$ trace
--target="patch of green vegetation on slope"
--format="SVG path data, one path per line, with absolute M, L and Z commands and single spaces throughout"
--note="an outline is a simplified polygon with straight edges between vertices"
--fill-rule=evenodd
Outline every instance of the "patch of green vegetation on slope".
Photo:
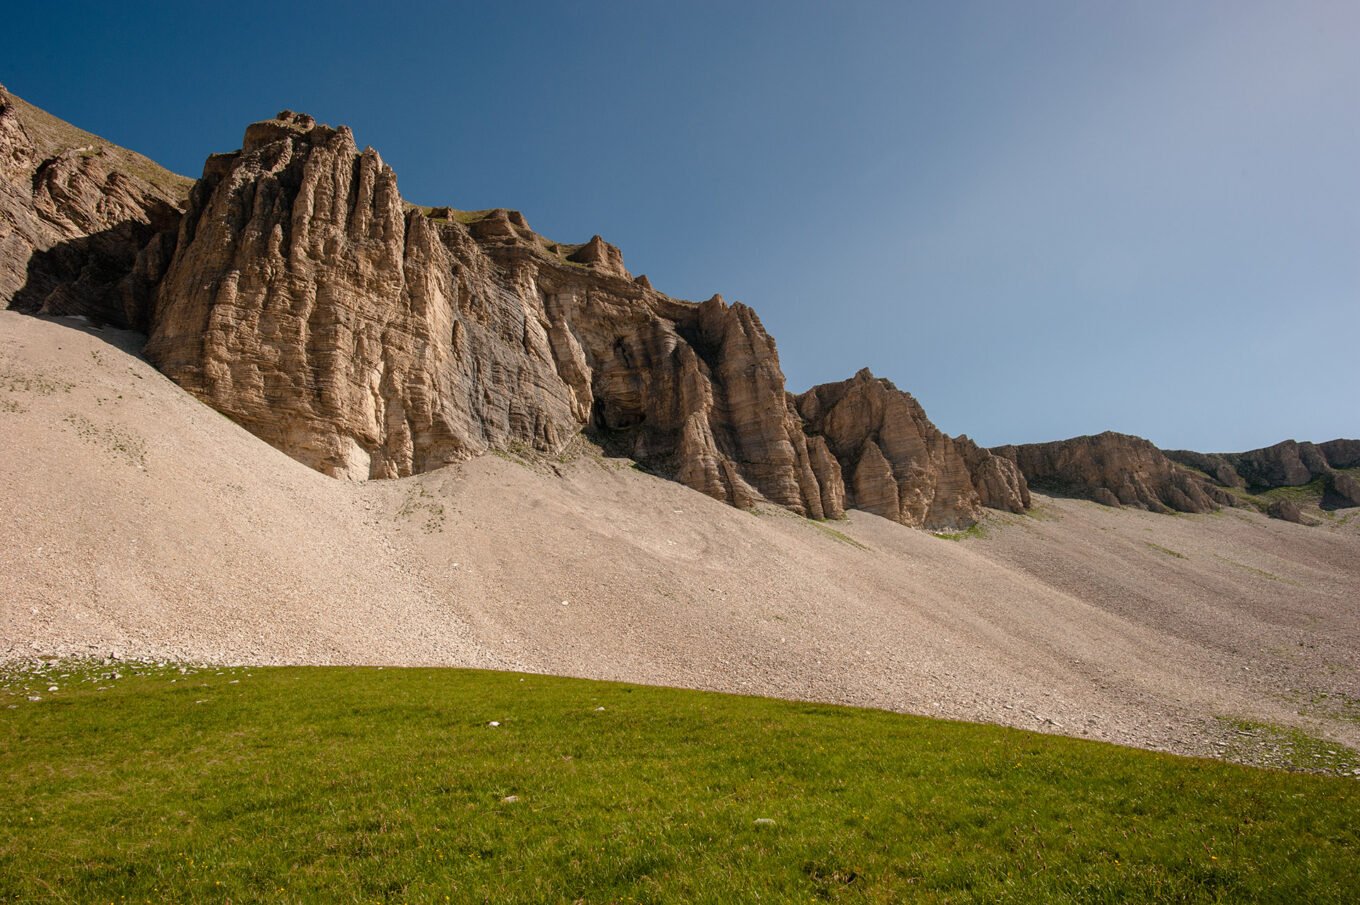
M 980 539 L 988 536 L 986 528 L 979 522 L 965 529 L 954 531 L 949 531 L 935 532 L 935 536 L 941 539 L 953 541 L 961 541 L 969 539 Z
M 1250 490 L 1238 487 L 1223 487 L 1223 489 L 1251 508 L 1263 513 L 1267 511 L 1271 503 L 1282 500 L 1292 502 L 1310 511 L 1317 509 L 1324 495 L 1324 479 L 1319 477 L 1306 484 L 1265 489 Z
M 825 524 L 821 521 L 813 519 L 802 519 L 804 523 L 813 527 L 832 538 L 838 542 L 858 549 L 867 551 L 871 548 L 846 534 Z
M 0 901 L 350 902 L 739 901 L 1344 901 L 1360 884 L 1360 783 L 1339 778 L 1268 771 L 982 725 L 937 721 L 869 710 L 516 674 L 434 669 L 289 668 L 135 674 L 84 681 L 68 677 L 34 703 L 11 681 L 0 695 Z

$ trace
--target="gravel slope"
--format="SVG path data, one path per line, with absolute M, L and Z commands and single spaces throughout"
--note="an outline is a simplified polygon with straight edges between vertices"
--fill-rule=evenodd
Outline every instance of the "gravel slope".
M 493 456 L 407 480 L 354 484 L 327 479 L 270 448 L 182 392 L 133 354 L 137 337 L 0 311 L 0 568 L 0 661 L 52 655 L 109 655 L 248 663 L 442 664 L 515 669 L 841 702 L 1006 724 L 1190 753 L 1223 753 L 1235 733 L 1219 716 L 1298 726 L 1354 748 L 1360 742 L 1360 511 L 1344 511 L 1326 527 L 1308 528 L 1237 511 L 1201 516 L 1159 516 L 1040 496 L 1035 516 L 990 515 L 984 536 L 952 542 L 855 511 L 846 521 L 818 525 L 772 507 L 745 513 L 586 450 L 568 462 L 528 462 Z

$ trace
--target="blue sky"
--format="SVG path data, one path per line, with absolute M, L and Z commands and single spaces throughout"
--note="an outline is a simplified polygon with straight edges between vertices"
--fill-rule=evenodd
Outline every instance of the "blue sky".
M 1051 439 L 1111 429 L 1147 436 L 1161 446 L 1233 451 L 1280 441 L 1360 435 L 1360 4 L 1349 2 L 687 3 L 629 3 L 231 4 L 14 3 L 0 45 L 0 81 L 32 103 L 193 176 L 209 152 L 238 148 L 244 125 L 290 107 L 351 128 L 395 167 L 403 193 L 413 202 L 521 209 L 538 231 L 565 242 L 599 233 L 622 248 L 629 267 L 672 295 L 701 300 L 714 292 L 752 304 L 776 338 L 791 390 L 846 377 L 864 365 L 915 394 L 941 429 L 993 444 Z

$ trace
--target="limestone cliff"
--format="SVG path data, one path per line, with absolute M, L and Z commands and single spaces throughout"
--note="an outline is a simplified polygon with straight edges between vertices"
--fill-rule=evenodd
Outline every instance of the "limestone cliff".
M 157 297 L 147 355 L 173 379 L 274 445 L 327 474 L 359 478 L 400 476 L 432 468 L 498 447 L 557 452 L 584 429 L 610 447 L 717 498 L 742 506 L 762 497 L 812 517 L 841 514 L 843 502 L 835 464 L 817 444 L 808 441 L 788 404 L 775 346 L 751 308 L 715 297 L 700 305 L 669 299 L 628 274 L 618 249 L 597 237 L 581 246 L 559 246 L 534 233 L 519 213 L 500 210 L 467 215 L 449 208 L 420 209 L 403 203 L 393 172 L 372 149 L 358 150 L 348 129 L 323 127 L 303 115 L 288 113 L 248 128 L 241 151 L 212 157 L 193 192 Z
M 670 298 L 628 272 L 619 249 L 598 236 L 569 246 L 538 236 L 519 212 L 421 208 L 403 201 L 393 172 L 371 148 L 359 150 L 349 129 L 323 126 L 304 114 L 286 113 L 248 127 L 240 151 L 211 155 L 183 205 L 173 176 L 144 168 L 129 151 L 69 149 L 47 161 L 44 178 L 33 179 L 40 147 L 13 115 L 5 120 L 5 191 L 17 197 L 26 180 L 38 188 L 12 205 L 46 225 L 9 246 L 7 300 L 31 312 L 78 313 L 148 331 L 147 357 L 183 387 L 278 448 L 328 475 L 358 479 L 395 477 L 425 471 L 497 448 L 558 453 L 583 431 L 607 449 L 739 507 L 764 499 L 813 518 L 838 517 L 852 504 L 912 526 L 957 527 L 973 523 L 984 505 L 1020 512 L 1029 502 L 1024 478 L 1011 461 L 935 430 L 914 398 L 867 374 L 794 397 L 787 392 L 774 342 L 750 307 L 715 296 L 700 304 Z M 117 235 L 114 251 L 103 257 L 87 239 Z
M 1228 491 L 1322 483 L 1325 505 L 1360 505 L 1360 440 L 1282 444 L 1241 454 L 1163 453 L 1141 438 L 1112 434 L 989 450 L 938 431 L 913 397 L 867 372 L 796 395 L 787 393 L 774 341 L 751 308 L 715 297 L 698 304 L 670 298 L 627 270 L 620 250 L 597 235 L 576 246 L 538 236 L 518 211 L 414 207 L 401 198 L 395 174 L 372 149 L 358 149 L 350 132 L 289 112 L 248 127 L 240 151 L 211 156 L 194 186 L 139 156 L 53 118 L 0 90 L 0 301 L 32 313 L 73 314 L 149 332 L 146 355 L 185 388 L 280 449 L 329 475 L 363 479 L 410 475 L 498 448 L 558 453 L 583 431 L 609 450 L 736 506 L 768 500 L 810 517 L 838 517 L 851 505 L 915 527 L 948 528 L 971 525 L 985 506 L 1019 513 L 1030 505 L 1029 486 L 1158 511 L 1201 512 L 1236 501 Z

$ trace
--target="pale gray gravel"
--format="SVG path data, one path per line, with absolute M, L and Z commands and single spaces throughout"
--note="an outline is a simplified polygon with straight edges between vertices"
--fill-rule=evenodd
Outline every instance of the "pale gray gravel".
M 990 515 L 985 537 L 952 542 L 854 511 L 846 522 L 817 525 L 770 506 L 744 513 L 615 461 L 587 454 L 567 463 L 529 463 L 493 456 L 413 479 L 355 484 L 327 479 L 272 449 L 184 393 L 128 351 L 136 338 L 0 312 L 0 644 L 0 659 L 88 656 L 241 664 L 305 663 L 438 664 L 512 669 L 839 702 L 1009 725 L 1187 753 L 1220 754 L 1232 732 L 1222 715 L 1297 726 L 1347 746 L 1360 748 L 1360 525 L 1354 510 L 1316 529 L 1237 512 L 1200 516 L 1159 516 L 1040 496 L 1035 516 Z

